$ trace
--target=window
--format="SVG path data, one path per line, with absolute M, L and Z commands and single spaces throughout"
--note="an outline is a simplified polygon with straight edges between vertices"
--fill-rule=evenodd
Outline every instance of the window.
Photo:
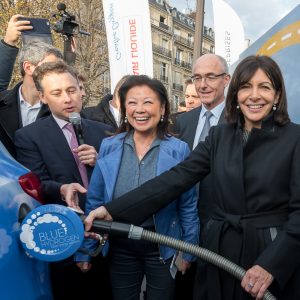
M 167 64 L 163 62 L 161 62 L 160 67 L 160 80 L 165 81 L 163 82 L 167 82 L 168 80 L 167 76 L 168 72 L 167 68 Z
M 168 49 L 168 40 L 164 38 L 162 38 L 162 43 L 161 44 L 162 48 Z
M 182 55 L 183 51 L 180 49 L 176 49 L 176 52 L 175 63 L 180 63 L 182 59 Z
M 165 17 L 161 16 L 160 17 L 160 21 L 161 23 L 165 23 Z

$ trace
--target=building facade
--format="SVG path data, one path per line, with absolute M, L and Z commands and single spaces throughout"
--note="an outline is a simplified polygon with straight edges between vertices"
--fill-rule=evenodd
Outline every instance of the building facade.
M 191 76 L 192 72 L 193 53 L 194 47 L 195 23 L 195 18 L 192 13 L 188 15 L 180 12 L 176 8 L 169 5 L 168 1 L 160 0 L 149 0 L 152 38 L 153 62 L 153 73 L 155 78 L 163 82 L 168 92 L 172 112 L 176 112 L 179 104 L 184 98 L 185 85 L 184 83 L 187 78 Z M 204 27 L 203 34 L 203 38 L 202 53 L 214 53 L 214 31 L 210 28 Z M 109 69 L 100 76 L 103 83 L 103 90 L 106 94 L 110 90 Z
M 154 71 L 154 77 L 162 81 L 166 87 L 170 98 L 172 112 L 177 111 L 178 103 L 184 99 L 184 92 L 185 88 L 184 83 L 187 78 L 191 76 L 192 72 L 195 26 L 195 20 L 192 14 L 188 15 L 182 13 L 168 5 L 167 1 L 159 0 L 149 0 L 151 24 Z M 214 53 L 214 31 L 210 28 L 204 27 L 203 38 L 202 53 Z

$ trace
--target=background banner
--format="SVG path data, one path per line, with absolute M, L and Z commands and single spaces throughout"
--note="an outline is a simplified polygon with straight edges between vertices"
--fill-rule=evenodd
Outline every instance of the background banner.
M 131 0 L 103 0 L 103 5 L 105 20 L 107 38 L 109 54 L 109 58 L 111 82 L 111 90 L 112 94 L 116 84 L 122 76 L 129 74 L 136 75 L 145 74 L 153 78 L 153 64 L 152 47 L 151 28 L 149 6 L 148 0 L 141 0 L 137 1 Z
M 233 63 L 238 60 L 240 54 L 245 48 L 245 44 L 244 31 L 243 26 L 239 17 L 229 4 L 222 0 L 212 0 L 213 6 L 214 26 L 215 36 L 215 53 L 225 58 L 229 66 Z

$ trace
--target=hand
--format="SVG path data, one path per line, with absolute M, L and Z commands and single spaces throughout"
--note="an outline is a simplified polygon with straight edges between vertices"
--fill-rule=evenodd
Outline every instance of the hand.
M 273 276 L 268 272 L 264 269 L 258 265 L 255 265 L 247 271 L 242 280 L 241 285 L 245 290 L 258 300 L 262 299 L 266 291 L 273 281 Z
M 24 17 L 21 15 L 13 15 L 8 23 L 7 29 L 6 32 L 4 39 L 4 42 L 12 46 L 16 46 L 17 43 L 22 31 L 27 30 L 31 30 L 34 28 L 30 25 L 30 21 L 24 20 L 19 20 L 20 17 Z
M 105 207 L 102 206 L 90 212 L 86 219 L 85 220 L 85 230 L 88 231 L 91 229 L 94 219 L 99 218 L 97 219 L 108 220 L 112 220 L 112 217 L 108 212 Z
M 91 267 L 91 263 L 87 262 L 80 262 L 76 263 L 76 264 L 83 273 L 85 273 L 89 271 Z
M 80 211 L 81 212 L 83 213 L 82 209 L 80 208 L 79 203 L 78 192 L 81 193 L 86 193 L 87 190 L 79 184 L 77 183 L 71 183 L 69 184 L 63 184 L 60 189 L 60 192 L 65 202 L 66 202 L 68 206 Z
M 94 167 L 96 163 L 98 155 L 96 149 L 92 146 L 85 144 L 81 144 L 77 149 L 73 149 L 73 153 L 77 153 L 78 157 L 83 164 L 88 165 L 92 167 Z
M 179 269 L 181 269 L 181 273 L 184 275 L 189 268 L 191 267 L 191 263 L 185 260 L 182 260 L 181 264 L 181 268 Z

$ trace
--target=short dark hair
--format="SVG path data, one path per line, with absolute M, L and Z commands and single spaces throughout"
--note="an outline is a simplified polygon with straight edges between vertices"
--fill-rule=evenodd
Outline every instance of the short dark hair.
M 155 92 L 158 96 L 160 103 L 165 106 L 165 110 L 164 117 L 163 121 L 158 123 L 157 130 L 157 134 L 160 139 L 164 139 L 166 135 L 170 135 L 168 129 L 169 122 L 170 108 L 167 91 L 165 87 L 159 80 L 150 78 L 146 75 L 130 75 L 122 85 L 119 90 L 120 105 L 121 115 L 121 121 L 119 129 L 118 128 L 117 133 L 125 132 L 129 132 L 133 127 L 129 123 L 125 123 L 126 110 L 125 107 L 125 102 L 128 91 L 132 88 L 137 86 L 141 86 L 145 85 Z
M 50 73 L 59 74 L 68 73 L 72 76 L 78 81 L 78 74 L 73 68 L 62 61 L 59 61 L 55 62 L 46 62 L 35 68 L 35 69 L 32 76 L 37 90 L 41 92 L 43 91 L 43 89 L 41 83 L 42 79 L 48 74 Z
M 273 87 L 275 91 L 278 96 L 278 103 L 276 111 L 274 111 L 274 120 L 276 124 L 280 125 L 284 125 L 290 121 L 287 109 L 287 99 L 284 81 L 281 71 L 277 63 L 271 58 L 267 56 L 251 55 L 242 60 L 237 66 L 234 72 L 229 86 L 227 95 L 226 100 L 226 118 L 229 123 L 236 123 L 241 116 L 241 112 L 237 107 L 238 103 L 237 99 L 237 95 L 242 85 L 246 84 L 251 79 L 258 69 L 261 69 L 267 76 L 270 80 Z

